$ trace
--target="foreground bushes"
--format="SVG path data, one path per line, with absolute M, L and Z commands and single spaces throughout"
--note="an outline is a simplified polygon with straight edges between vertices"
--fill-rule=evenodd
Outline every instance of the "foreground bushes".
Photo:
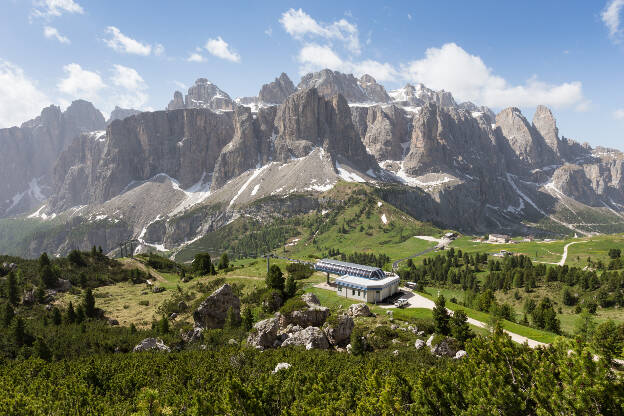
M 33 414 L 96 414 L 109 415 L 148 414 L 146 409 L 151 409 L 153 414 L 249 414 L 260 415 L 283 414 L 442 414 L 496 414 L 515 415 L 538 414 L 622 414 L 623 384 L 602 362 L 594 362 L 590 354 L 579 346 L 574 354 L 568 355 L 569 345 L 558 345 L 547 350 L 534 350 L 513 343 L 503 335 L 490 338 L 477 338 L 467 343 L 468 356 L 460 360 L 436 359 L 424 350 L 405 349 L 396 357 L 386 352 L 368 353 L 360 356 L 324 351 L 307 351 L 289 348 L 262 352 L 234 347 L 211 351 L 189 351 L 181 353 L 108 354 L 73 360 L 48 363 L 38 359 L 8 362 L 0 368 L 0 414 L 16 415 Z M 278 362 L 289 362 L 292 367 L 272 375 L 272 371 Z

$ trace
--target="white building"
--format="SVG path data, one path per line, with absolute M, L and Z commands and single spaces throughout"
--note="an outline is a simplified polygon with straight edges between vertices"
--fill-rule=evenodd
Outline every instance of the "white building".
M 498 234 L 490 234 L 489 237 L 488 242 L 491 243 L 507 243 L 511 240 L 510 236 L 506 235 Z
M 400 278 L 395 274 L 387 274 L 380 268 L 339 261 L 330 259 L 322 259 L 317 262 L 315 266 L 316 270 L 339 276 L 335 279 L 335 283 L 338 295 L 350 299 L 354 299 L 372 303 L 377 303 L 398 292 Z

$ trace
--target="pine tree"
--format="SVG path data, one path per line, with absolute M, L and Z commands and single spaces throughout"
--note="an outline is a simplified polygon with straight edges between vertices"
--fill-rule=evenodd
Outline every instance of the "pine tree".
M 14 322 L 12 330 L 12 334 L 14 343 L 18 348 L 24 345 L 26 339 L 25 326 L 24 322 L 21 316 L 17 316 Z
M 613 360 L 622 350 L 622 341 L 619 336 L 617 325 L 611 320 L 601 323 L 594 332 L 592 344 L 598 353 L 600 355 L 604 358 L 606 362 L 610 364 Z
M 164 315 L 158 322 L 157 326 L 158 332 L 162 334 L 166 334 L 169 333 L 170 328 L 169 327 L 169 322 L 168 320 Z
M 294 296 L 296 292 L 297 288 L 295 280 L 293 275 L 289 273 L 288 279 L 287 277 L 284 291 L 285 295 L 286 298 L 290 298 Z
M 52 316 L 52 320 L 53 324 L 57 326 L 61 324 L 62 322 L 62 318 L 60 310 L 56 307 L 53 308 Z
M 81 323 L 83 322 L 85 318 L 85 314 L 84 309 L 82 305 L 79 305 L 76 310 L 76 323 Z
M 229 266 L 229 258 L 227 252 L 224 252 L 221 256 L 218 266 L 218 267 L 220 270 L 227 269 Z
M 249 331 L 252 329 L 253 325 L 253 315 L 250 307 L 247 307 L 243 313 L 242 320 L 242 325 L 245 330 L 245 331 Z
M 76 314 L 73 305 L 73 304 L 70 300 L 66 314 L 66 322 L 69 324 L 73 324 L 76 320 Z
M 57 279 L 58 279 L 51 266 L 48 264 L 42 267 L 40 271 L 40 278 L 42 287 L 51 288 L 55 287 L 57 283 Z
M 96 317 L 95 299 L 93 295 L 92 290 L 91 288 L 88 288 L 85 293 L 83 303 L 85 317 L 92 318 Z
M 355 328 L 352 332 L 350 338 L 351 354 L 356 355 L 362 355 L 365 351 L 366 345 L 363 334 L 361 329 Z
M 445 306 L 445 299 L 443 295 L 440 295 L 436 301 L 432 312 L 434 321 L 435 329 L 436 333 L 444 335 L 448 335 L 450 331 L 449 324 L 450 317 L 447 310 Z
M 8 276 L 7 281 L 7 290 L 8 300 L 10 304 L 16 306 L 19 302 L 19 290 L 15 274 L 11 271 Z
M 284 283 L 283 274 L 279 266 L 275 265 L 271 265 L 265 281 L 267 287 L 271 289 L 275 289 L 283 292 L 284 288 Z
M 450 319 L 450 330 L 451 336 L 459 341 L 462 347 L 466 341 L 474 336 L 471 330 L 467 321 L 468 318 L 466 314 L 463 310 L 456 310 L 453 315 Z
M 6 303 L 4 307 L 2 319 L 2 323 L 5 328 L 9 327 L 15 315 L 13 308 L 10 303 Z
M 52 359 L 52 354 L 49 348 L 43 339 L 39 338 L 35 342 L 34 346 L 35 354 L 40 358 L 46 361 L 50 361 L 51 357 Z

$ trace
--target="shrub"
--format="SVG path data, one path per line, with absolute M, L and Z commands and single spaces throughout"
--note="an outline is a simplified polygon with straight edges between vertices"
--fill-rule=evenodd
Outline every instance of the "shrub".
M 289 316 L 295 311 L 300 310 L 307 310 L 309 305 L 299 297 L 293 297 L 287 301 L 280 309 L 279 311 L 282 315 Z

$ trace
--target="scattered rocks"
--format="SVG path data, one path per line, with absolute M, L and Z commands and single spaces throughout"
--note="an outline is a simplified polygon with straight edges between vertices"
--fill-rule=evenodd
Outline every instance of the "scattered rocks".
M 156 351 L 171 352 L 170 348 L 163 343 L 162 339 L 152 338 L 146 338 L 134 347 L 133 352 Z
M 425 341 L 419 339 L 415 341 L 414 347 L 418 350 L 422 349 L 426 344 L 425 345 Z
M 426 342 L 427 347 L 431 347 L 433 339 L 434 339 L 434 334 L 433 336 L 432 334 Z
M 118 326 L 119 324 L 118 320 L 117 319 L 109 318 L 108 319 L 108 324 L 112 326 Z
M 240 322 L 240 299 L 234 294 L 230 285 L 224 284 L 211 295 L 203 301 L 193 314 L 193 318 L 197 327 L 214 329 L 219 328 L 223 328 L 228 314 L 228 310 L 232 310 L 236 322 Z
M 328 349 L 330 345 L 328 340 L 324 332 L 320 328 L 312 326 L 291 334 L 289 338 L 284 341 L 281 345 L 282 347 L 291 346 L 305 346 L 306 350 L 315 349 Z
M 196 327 L 191 330 L 186 332 L 182 332 L 181 335 L 182 340 L 187 343 L 190 343 L 201 340 L 202 336 L 203 329 L 199 327 Z
M 398 356 L 399 355 L 399 351 L 397 350 L 395 350 L 391 353 L 395 356 Z
M 169 317 L 170 320 L 173 320 L 177 318 L 178 314 L 175 312 L 173 312 Z
M 345 345 L 349 340 L 353 329 L 355 325 L 353 320 L 350 316 L 346 315 L 341 315 L 337 317 L 335 322 L 330 323 L 326 323 L 323 329 L 329 341 L 332 345 L 339 346 Z
M 34 304 L 36 299 L 35 296 L 35 291 L 34 289 L 29 291 L 24 292 L 23 298 L 22 299 L 22 303 L 25 305 L 30 305 Z
M 160 293 L 165 291 L 166 289 L 163 287 L 159 286 L 155 286 L 154 288 L 153 286 L 152 292 L 155 293 Z
M 247 344 L 250 346 L 261 349 L 269 348 L 273 347 L 277 339 L 277 334 L 279 327 L 279 323 L 278 318 L 270 318 L 257 322 L 247 338 Z
M 359 304 L 354 304 L 350 306 L 347 312 L 348 315 L 354 317 L 362 316 L 364 317 L 368 317 L 372 315 L 368 306 L 366 303 L 357 303 Z
M 228 341 L 228 345 L 238 345 L 238 341 L 234 339 L 229 339 Z
M 286 370 L 290 368 L 292 365 L 289 363 L 283 362 L 281 362 L 277 364 L 275 368 L 272 372 L 274 374 L 282 370 Z
M 329 308 L 315 305 L 314 306 L 300 310 L 296 310 L 287 315 L 279 314 L 280 324 L 281 327 L 285 327 L 291 324 L 299 325 L 304 328 L 312 326 L 321 327 L 329 315 Z

